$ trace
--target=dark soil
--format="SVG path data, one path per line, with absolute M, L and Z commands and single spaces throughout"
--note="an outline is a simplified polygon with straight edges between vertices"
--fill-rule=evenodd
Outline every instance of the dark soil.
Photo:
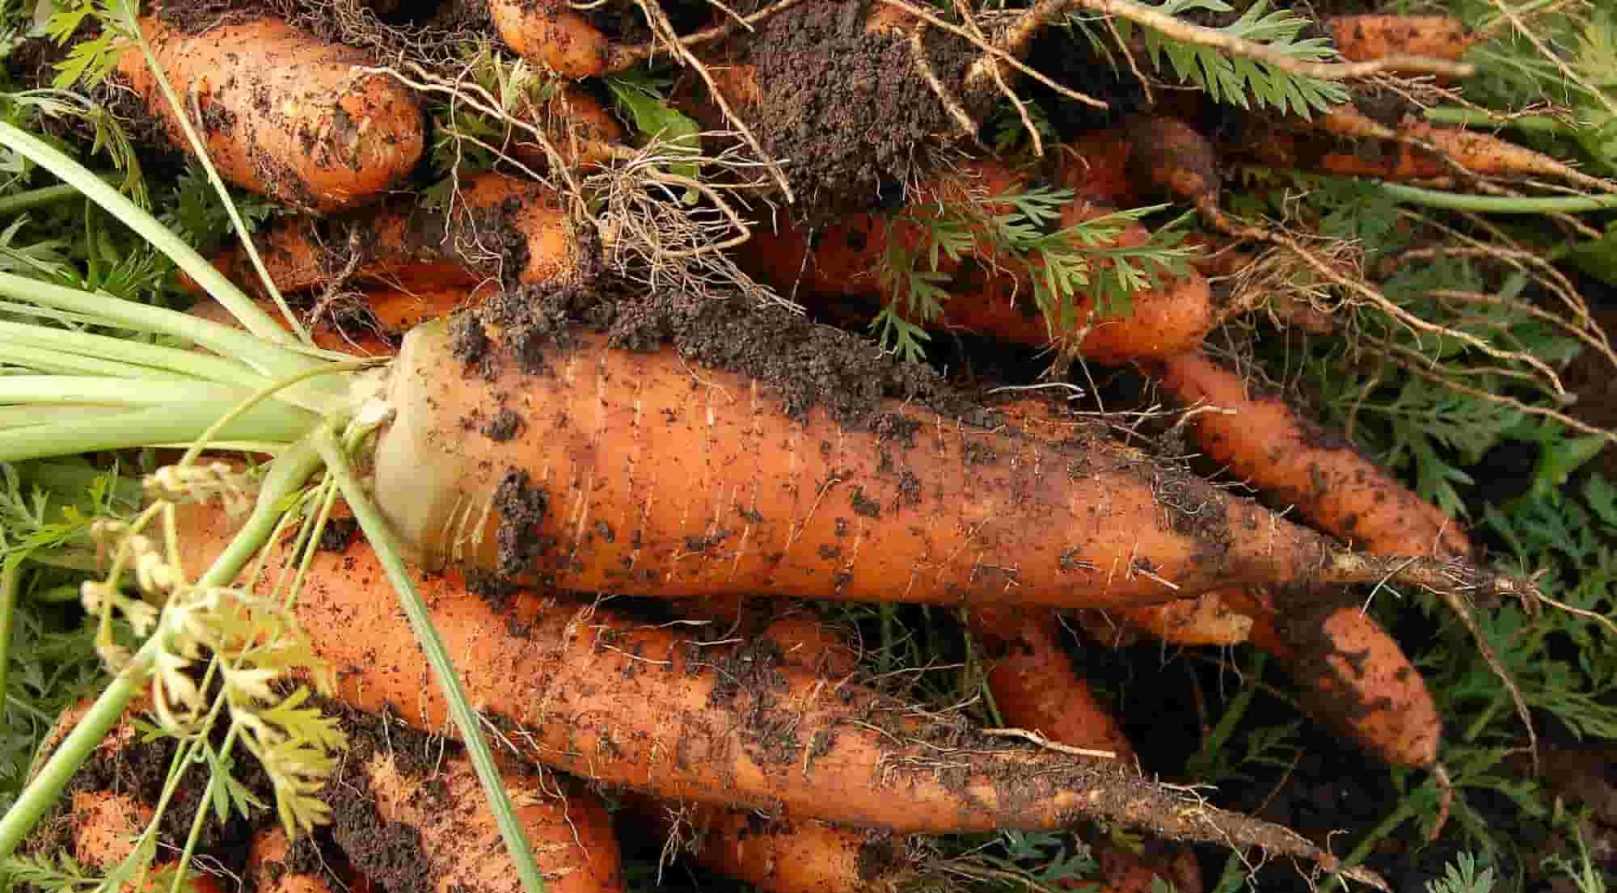
M 861 0 L 804 4 L 766 21 L 748 42 L 746 60 L 756 65 L 761 105 L 745 118 L 773 157 L 783 159 L 798 200 L 794 212 L 811 223 L 829 220 L 839 212 L 876 206 L 887 184 L 908 182 L 929 168 L 926 157 L 933 147 L 955 138 L 955 124 L 918 71 L 907 37 L 885 33 L 867 34 L 865 24 L 872 5 Z M 936 29 L 928 29 L 925 42 L 930 66 L 944 84 L 959 84 L 964 69 L 978 54 L 968 43 Z M 983 102 L 974 102 L 973 112 L 985 111 Z

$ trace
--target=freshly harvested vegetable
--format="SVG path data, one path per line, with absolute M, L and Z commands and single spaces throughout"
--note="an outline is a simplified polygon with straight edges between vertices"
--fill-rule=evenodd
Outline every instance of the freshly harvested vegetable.
M 1435 762 L 1444 726 L 1423 679 L 1396 642 L 1359 604 L 1344 598 L 1315 593 L 1282 592 L 1272 597 L 1259 590 L 1224 595 L 1227 603 L 1253 618 L 1249 641 L 1278 660 L 1292 678 L 1309 715 L 1344 734 L 1372 754 L 1393 765 L 1430 768 Z
M 200 135 L 221 175 L 230 182 L 289 204 L 326 212 L 367 202 L 394 186 L 417 165 L 424 145 L 422 112 L 412 93 L 386 74 L 359 72 L 370 61 L 358 50 L 321 40 L 270 16 L 189 34 L 155 16 L 145 16 L 139 24 L 180 101 L 200 109 Z M 164 96 L 140 49 L 131 47 L 121 54 L 116 70 L 166 127 L 175 145 L 189 148 L 179 118 Z
M 776 809 L 787 819 L 817 818 L 908 832 L 939 833 L 1007 828 L 1058 828 L 1084 815 L 1128 825 L 1146 825 L 1167 836 L 1256 845 L 1333 865 L 1333 858 L 1288 832 L 1186 800 L 1110 765 L 980 736 L 962 724 L 915 716 L 907 706 L 850 683 L 837 686 L 743 646 L 695 647 L 672 631 L 618 616 L 609 609 L 497 588 L 486 598 L 471 597 L 454 571 L 415 579 L 448 651 L 457 656 L 464 688 L 485 714 L 522 731 L 510 736 L 530 757 L 547 765 L 669 799 Z M 416 728 L 445 728 L 448 709 L 397 605 L 375 591 L 385 577 L 373 551 L 357 538 L 342 551 L 315 554 L 294 609 L 317 654 L 336 670 L 338 697 L 361 710 L 391 709 Z M 221 509 L 184 506 L 179 522 L 186 566 L 198 566 L 227 545 L 230 535 Z M 271 579 L 291 557 L 278 546 L 259 572 Z
M 253 888 L 260 893 L 337 893 L 335 889 L 322 872 L 308 870 L 300 864 L 293 851 L 293 845 L 283 828 L 271 825 L 257 832 L 251 840 L 247 864 L 247 873 Z
M 1151 367 L 1163 389 L 1183 406 L 1207 405 L 1220 411 L 1197 412 L 1188 423 L 1202 453 L 1282 506 L 1291 506 L 1316 527 L 1378 554 L 1468 556 L 1472 548 L 1462 528 L 1431 504 L 1419 498 L 1346 441 L 1299 416 L 1279 398 L 1254 395 L 1243 379 L 1202 353 L 1192 352 L 1162 360 Z
M 1205 280 L 1193 270 L 1161 287 L 1133 292 L 1130 312 L 1122 315 L 1098 316 L 1093 295 L 1079 297 L 1069 327 L 1053 330 L 1034 302 L 1032 285 L 1026 274 L 999 256 L 970 256 L 971 263 L 940 257 L 939 272 L 950 278 L 939 286 L 950 295 L 936 326 L 996 333 L 1007 340 L 1041 345 L 1075 337 L 1083 355 L 1101 363 L 1116 363 L 1139 357 L 1165 355 L 1199 344 L 1215 323 L 1215 309 Z M 755 250 L 742 253 L 750 272 L 786 293 L 806 299 L 813 296 L 876 296 L 885 304 L 903 308 L 904 296 L 881 274 L 892 250 L 927 254 L 928 221 L 942 216 L 942 208 L 952 203 L 974 202 L 992 211 L 996 205 L 993 197 L 1024 185 L 1023 178 L 994 162 L 979 161 L 960 174 L 922 184 L 910 191 L 906 213 L 857 213 L 812 234 L 785 223 L 775 230 L 760 229 L 754 237 Z M 1077 198 L 1062 209 L 1061 224 L 1067 226 L 1107 214 L 1111 210 Z M 1118 246 L 1138 246 L 1149 238 L 1143 226 L 1129 225 L 1117 241 Z M 987 198 L 969 196 L 974 182 Z
M 1335 48 L 1348 62 L 1371 61 L 1398 55 L 1409 55 L 1459 61 L 1475 38 L 1460 20 L 1445 15 L 1413 15 L 1363 14 L 1328 17 L 1323 23 L 1330 34 Z
M 870 430 L 839 422 L 819 406 L 792 417 L 771 406 L 757 379 L 722 369 L 703 369 L 700 376 L 672 349 L 633 353 L 609 347 L 605 337 L 583 333 L 552 349 L 541 330 L 521 326 L 497 328 L 463 317 L 420 325 L 406 337 L 385 394 L 396 415 L 377 438 L 372 465 L 377 502 L 404 545 L 427 568 L 458 564 L 519 584 L 539 581 L 569 589 L 678 597 L 766 592 L 795 596 L 983 605 L 1006 602 L 1081 607 L 1158 603 L 1224 586 L 1391 581 L 1451 586 L 1450 564 L 1376 559 L 1340 550 L 1328 540 L 1178 469 L 1095 440 L 1082 449 L 1058 449 L 1008 431 L 978 429 L 899 402 L 871 403 Z M 710 360 L 776 361 L 766 344 L 744 341 L 749 322 L 713 313 L 702 324 L 716 326 Z M 467 425 L 512 416 L 526 434 L 521 438 L 465 437 Z M 1520 583 L 1489 577 L 1478 584 L 1510 591 Z
M 503 278 L 518 284 L 559 283 L 577 280 L 590 263 L 556 193 L 545 185 L 487 172 L 462 180 L 448 212 L 424 209 L 414 202 L 325 219 L 291 218 L 269 229 L 259 249 L 271 279 L 280 291 L 288 294 L 324 288 L 341 277 L 413 291 L 434 291 L 453 288 L 472 289 L 477 296 Z M 256 275 L 240 248 L 222 251 L 213 264 L 236 282 L 254 283 Z
M 457 751 L 436 764 L 416 765 L 378 747 L 355 769 L 383 827 L 413 829 L 419 843 L 418 864 L 400 864 L 396 850 L 375 847 L 364 834 L 345 827 L 343 816 L 338 817 L 333 833 L 358 872 L 388 889 L 399 889 L 400 882 L 415 881 L 423 875 L 435 893 L 520 893 L 522 885 L 500 841 L 499 831 L 469 759 Z M 595 797 L 562 780 L 543 781 L 536 773 L 510 769 L 503 774 L 518 817 L 551 893 L 619 893 L 624 887 L 617 842 L 606 809 Z
M 1328 594 L 1284 591 L 1277 600 L 1261 588 L 1232 587 L 1161 605 L 1080 612 L 1081 623 L 1099 641 L 1123 645 L 1131 632 L 1143 631 L 1172 644 L 1228 644 L 1247 641 L 1274 657 L 1297 684 L 1310 715 L 1355 740 L 1372 753 L 1395 765 L 1428 766 L 1435 761 L 1442 725 L 1428 689 L 1395 640 L 1357 604 Z M 1332 441 L 1277 400 L 1261 402 L 1235 398 L 1246 390 L 1240 379 L 1198 353 L 1168 361 L 1166 366 L 1191 372 L 1163 377 L 1165 387 L 1187 405 L 1205 399 L 1236 414 L 1197 413 L 1190 429 L 1203 451 L 1268 494 L 1289 498 L 1291 481 L 1306 480 L 1345 505 L 1313 498 L 1295 503 L 1300 513 L 1328 531 L 1343 536 L 1344 523 L 1398 524 L 1391 532 L 1372 537 L 1370 547 L 1391 554 L 1410 554 L 1397 548 L 1400 541 L 1414 549 L 1437 542 L 1441 553 L 1457 557 L 1470 551 L 1462 533 L 1437 511 L 1341 440 Z M 1053 412 L 1048 401 L 1019 400 L 1008 411 L 1038 436 L 1050 437 L 1078 423 Z M 1295 443 L 1310 444 L 1315 465 L 1352 470 L 1342 476 L 1288 465 L 1305 459 Z M 1382 506 L 1391 501 L 1390 510 L 1369 515 L 1362 505 Z M 1183 381 L 1205 381 L 1194 398 Z M 1043 686 L 1026 685 L 1036 696 Z
M 577 79 L 600 76 L 608 72 L 613 61 L 613 48 L 608 38 L 583 15 L 559 0 L 489 0 L 487 6 L 494 25 L 502 40 L 519 55 L 541 63 L 561 76 Z

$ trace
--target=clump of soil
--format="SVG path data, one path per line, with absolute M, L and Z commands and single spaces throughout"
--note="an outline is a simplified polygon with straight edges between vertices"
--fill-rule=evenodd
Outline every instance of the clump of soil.
M 782 160 L 798 199 L 796 211 L 811 223 L 828 219 L 838 212 L 875 206 L 885 184 L 910 181 L 925 166 L 927 147 L 955 134 L 955 124 L 918 70 L 906 36 L 884 32 L 866 33 L 866 20 L 873 6 L 860 0 L 804 4 L 765 21 L 748 43 L 747 60 L 756 66 L 760 101 L 755 111 L 744 116 L 773 158 Z M 969 43 L 937 29 L 928 29 L 925 41 L 930 66 L 944 84 L 959 84 L 966 68 L 979 54 Z M 985 96 L 971 102 L 973 113 L 983 112 Z

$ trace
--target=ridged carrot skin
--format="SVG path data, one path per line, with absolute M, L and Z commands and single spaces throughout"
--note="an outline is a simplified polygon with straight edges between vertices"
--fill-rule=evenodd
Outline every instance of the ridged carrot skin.
M 1228 585 L 1380 580 L 1387 564 L 1342 552 L 1328 540 L 1170 465 L 1154 462 L 1099 438 L 1084 449 L 1059 448 L 1004 430 L 980 429 L 896 401 L 881 405 L 881 431 L 846 428 L 819 407 L 793 419 L 759 381 L 725 370 L 703 369 L 699 378 L 672 348 L 640 353 L 609 348 L 603 336 L 581 334 L 542 358 L 543 371 L 524 372 L 533 355 L 506 349 L 532 343 L 524 336 L 436 321 L 413 329 L 394 365 L 388 398 L 396 413 L 375 444 L 373 474 L 379 504 L 415 557 L 434 569 L 451 562 L 518 582 L 540 581 L 573 590 L 681 597 L 765 592 L 806 597 L 968 604 L 1019 603 L 1072 607 L 1154 604 Z M 526 436 L 502 440 L 463 436 L 467 425 L 509 413 L 519 419 Z M 1414 580 L 1438 568 L 1400 562 L 1395 577 Z M 455 356 L 457 346 L 482 345 L 471 367 Z
M 489 0 L 487 6 L 495 28 L 506 45 L 518 54 L 543 64 L 560 76 L 577 79 L 599 76 L 606 73 L 612 47 L 604 33 L 562 0 Z
M 424 152 L 423 115 L 413 95 L 387 74 L 360 72 L 371 61 L 359 50 L 326 42 L 272 17 L 222 25 L 192 35 L 165 23 L 160 16 L 145 16 L 139 24 L 179 99 L 200 109 L 200 135 L 221 175 L 235 184 L 293 205 L 328 212 L 373 200 L 412 171 Z M 140 49 L 131 47 L 120 54 L 116 71 L 166 126 L 175 146 L 188 147 L 176 114 L 164 97 Z
M 770 809 L 789 819 L 814 818 L 913 833 L 946 833 L 1011 828 L 1063 828 L 1080 815 L 1197 839 L 1252 841 L 1334 865 L 1318 848 L 1274 827 L 1202 806 L 1187 810 L 1177 796 L 1112 766 L 979 736 L 962 723 L 917 718 L 911 707 L 853 684 L 838 684 L 771 659 L 754 646 L 696 647 L 669 629 L 616 615 L 608 608 L 492 588 L 483 599 L 468 593 L 459 574 L 416 574 L 416 582 L 470 699 L 532 759 L 555 768 L 667 799 Z M 373 552 L 358 537 L 342 551 L 315 554 L 294 610 L 315 651 L 334 671 L 338 698 L 367 712 L 388 709 L 417 729 L 449 729 L 446 706 Z M 198 567 L 229 543 L 229 525 L 219 508 L 186 505 L 179 520 L 184 564 Z M 289 556 L 276 547 L 261 570 L 272 581 Z M 959 758 L 948 766 L 938 763 L 939 747 Z
M 1182 406 L 1205 405 L 1216 411 L 1198 412 L 1188 423 L 1198 448 L 1211 460 L 1227 467 L 1231 475 L 1248 482 L 1280 506 L 1291 506 L 1312 525 L 1378 554 L 1467 556 L 1472 548 L 1461 527 L 1436 507 L 1419 498 L 1345 440 L 1298 416 L 1282 399 L 1253 394 L 1245 380 L 1198 351 L 1161 360 L 1152 367 L 1163 390 Z

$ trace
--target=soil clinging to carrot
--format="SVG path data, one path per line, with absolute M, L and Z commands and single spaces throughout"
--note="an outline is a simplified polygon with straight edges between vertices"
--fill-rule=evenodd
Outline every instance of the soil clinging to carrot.
M 886 32 L 866 33 L 866 22 L 873 5 L 859 0 L 804 4 L 764 22 L 748 43 L 749 60 L 756 65 L 762 105 L 749 120 L 773 157 L 781 159 L 799 197 L 795 212 L 812 223 L 831 219 L 837 212 L 872 207 L 897 184 L 911 180 L 926 164 L 917 152 L 956 127 L 935 94 L 920 75 L 906 36 Z M 967 42 L 932 28 L 925 33 L 928 62 L 943 84 L 956 84 L 978 53 Z

